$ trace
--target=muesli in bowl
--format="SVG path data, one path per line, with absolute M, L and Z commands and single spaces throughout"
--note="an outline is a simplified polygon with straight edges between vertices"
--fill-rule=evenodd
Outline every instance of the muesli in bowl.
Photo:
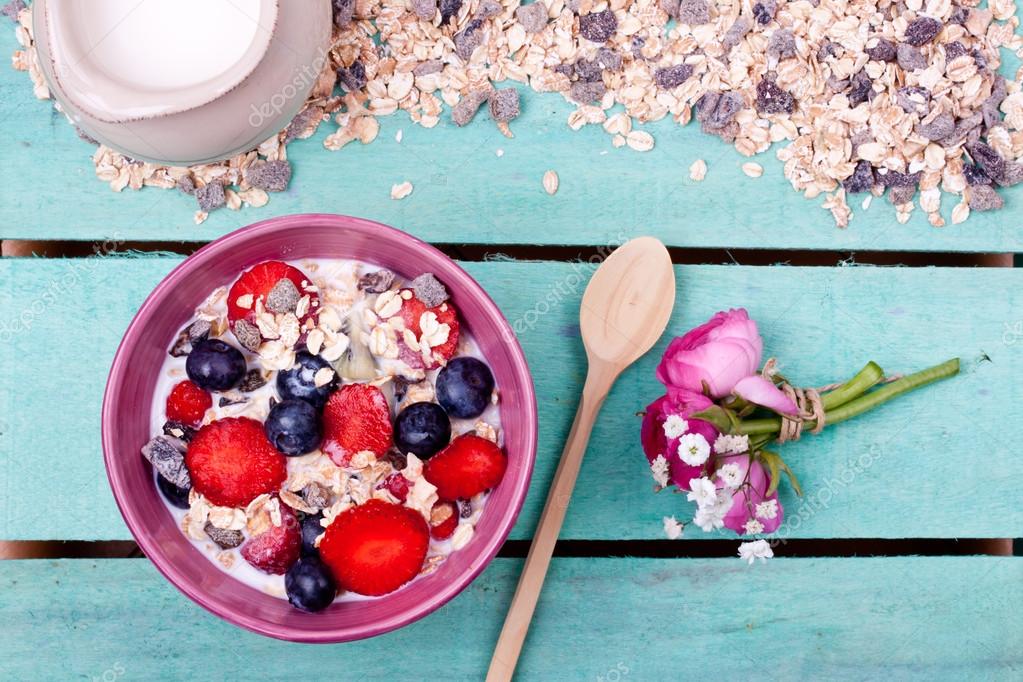
M 103 404 L 104 458 L 114 497 L 141 550 L 169 580 L 194 601 L 231 622 L 263 634 L 296 641 L 339 642 L 376 635 L 417 620 L 450 600 L 486 567 L 508 535 L 525 498 L 536 450 L 536 404 L 528 367 L 508 322 L 475 280 L 442 253 L 404 233 L 370 221 L 330 214 L 280 217 L 239 230 L 196 252 L 166 277 L 142 305 L 115 356 Z
M 476 521 L 485 511 L 487 494 L 504 476 L 508 460 L 502 448 L 498 386 L 470 333 L 463 329 L 444 285 L 429 272 L 407 282 L 389 270 L 346 259 L 305 259 L 293 262 L 263 261 L 243 273 L 230 287 L 219 287 L 201 304 L 168 351 L 152 405 L 152 438 L 141 450 L 155 469 L 155 482 L 183 531 L 212 562 L 242 581 L 308 611 L 320 611 L 335 600 L 387 594 L 427 572 L 471 541 Z

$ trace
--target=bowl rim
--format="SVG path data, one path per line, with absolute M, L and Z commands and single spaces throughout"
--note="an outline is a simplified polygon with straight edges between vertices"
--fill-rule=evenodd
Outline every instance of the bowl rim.
M 238 229 L 202 247 L 169 272 L 147 297 L 130 322 L 114 356 L 104 392 L 101 413 L 101 434 L 105 469 L 118 509 L 134 538 L 148 559 L 168 581 L 195 603 L 222 619 L 256 633 L 282 640 L 311 643 L 337 643 L 372 637 L 400 628 L 428 615 L 458 595 L 490 564 L 509 535 L 521 511 L 531 479 L 536 457 L 538 437 L 538 417 L 535 389 L 525 356 L 512 328 L 498 306 L 480 284 L 453 259 L 431 245 L 403 231 L 371 220 L 336 214 L 311 213 L 273 217 Z M 239 243 L 257 239 L 282 229 L 293 229 L 312 223 L 343 226 L 348 229 L 409 243 L 449 262 L 457 281 L 444 283 L 454 291 L 467 292 L 480 300 L 501 329 L 503 340 L 509 346 L 512 372 L 523 379 L 522 401 L 529 417 L 523 425 L 527 456 L 521 477 L 513 483 L 511 505 L 492 534 L 485 538 L 476 558 L 456 579 L 441 584 L 437 591 L 407 610 L 377 623 L 356 629 L 348 626 L 317 630 L 306 630 L 278 624 L 244 613 L 222 608 L 198 586 L 183 579 L 171 562 L 162 558 L 155 542 L 141 532 L 139 516 L 122 492 L 123 480 L 114 461 L 113 445 L 116 431 L 113 418 L 114 399 L 129 364 L 125 361 L 138 341 L 153 310 L 174 288 L 177 281 L 200 270 L 203 263 Z

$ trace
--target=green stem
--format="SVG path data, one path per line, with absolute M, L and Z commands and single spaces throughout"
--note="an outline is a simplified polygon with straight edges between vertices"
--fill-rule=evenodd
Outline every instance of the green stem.
M 955 358 L 941 364 L 904 377 L 871 392 L 862 395 L 832 410 L 826 410 L 825 419 L 827 424 L 838 423 L 862 414 L 898 396 L 942 379 L 956 375 L 959 370 L 959 359 Z M 764 418 L 745 421 L 740 424 L 738 432 L 752 436 L 777 433 L 780 429 L 781 418 Z M 808 420 L 804 422 L 804 428 L 812 428 L 815 424 L 815 420 Z
M 858 397 L 874 386 L 883 379 L 884 373 L 880 366 L 871 361 L 851 379 L 838 387 L 822 396 L 822 403 L 825 411 L 835 409 Z

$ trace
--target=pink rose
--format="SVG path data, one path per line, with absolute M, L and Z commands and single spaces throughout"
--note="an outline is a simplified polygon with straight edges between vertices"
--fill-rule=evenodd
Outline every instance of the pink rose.
M 738 381 L 757 372 L 761 361 L 763 343 L 755 323 L 744 309 L 733 309 L 726 312 L 718 312 L 706 323 L 673 340 L 667 348 L 657 369 L 657 378 L 667 386 L 702 394 L 705 383 L 712 398 L 719 399 L 730 394 Z
M 711 400 L 702 394 L 670 389 L 668 394 L 657 399 L 646 408 L 641 428 L 641 442 L 648 461 L 652 464 L 660 454 L 668 462 L 669 482 L 684 490 L 689 490 L 689 480 L 702 476 L 711 463 L 710 457 L 704 465 L 692 466 L 684 462 L 678 454 L 680 436 L 669 438 L 663 426 L 670 416 L 676 416 L 687 421 L 688 425 L 686 433 L 701 435 L 711 448 L 719 433 L 712 424 L 701 420 L 688 419 L 689 415 L 707 408 L 713 404 Z
M 776 531 L 783 521 L 784 513 L 776 491 L 769 496 L 764 495 L 771 484 L 770 475 L 762 463 L 757 460 L 750 461 L 749 454 L 733 455 L 718 458 L 717 463 L 718 468 L 726 464 L 733 464 L 739 468 L 742 484 L 732 492 L 732 505 L 724 518 L 724 526 L 742 535 L 747 533 L 748 523 L 753 522 L 753 529 L 758 522 L 762 528 L 753 534 L 767 534 Z
M 726 312 L 718 312 L 708 322 L 673 340 L 667 348 L 657 369 L 657 378 L 668 387 L 695 393 L 703 393 L 706 388 L 712 398 L 720 399 L 734 393 L 748 401 L 783 414 L 794 414 L 799 411 L 794 402 L 769 381 L 757 375 L 762 357 L 763 342 L 755 323 L 744 309 L 732 309 Z

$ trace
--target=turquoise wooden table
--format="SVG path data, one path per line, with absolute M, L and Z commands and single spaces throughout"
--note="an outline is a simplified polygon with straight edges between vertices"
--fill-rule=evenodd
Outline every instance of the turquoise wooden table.
M 791 192 L 772 156 L 763 157 L 764 178 L 747 179 L 733 150 L 688 128 L 657 127 L 658 148 L 645 155 L 612 148 L 604 133 L 564 129 L 565 107 L 557 97 L 531 97 L 510 141 L 479 119 L 465 129 L 421 130 L 400 117 L 385 118 L 378 143 L 326 154 L 318 137 L 288 147 L 296 172 L 291 188 L 261 210 L 219 211 L 197 227 L 190 197 L 155 190 L 114 195 L 92 177 L 89 147 L 44 103 L 33 100 L 22 75 L 0 68 L 0 120 L 7 126 L 0 180 L 0 239 L 76 240 L 107 255 L 87 258 L 3 258 L 0 270 L 0 541 L 129 541 L 105 480 L 99 441 L 99 404 L 110 360 L 128 322 L 148 292 L 183 258 L 165 249 L 189 250 L 246 223 L 283 213 L 327 211 L 357 214 L 398 226 L 459 255 L 516 326 L 533 371 L 540 405 L 541 442 L 531 494 L 506 548 L 481 577 L 449 605 L 411 627 L 367 641 L 335 646 L 296 645 L 265 639 L 223 623 L 178 594 L 144 558 L 0 561 L 0 679 L 226 679 L 246 676 L 366 679 L 479 679 L 487 665 L 581 389 L 585 362 L 575 320 L 589 264 L 571 261 L 635 236 L 652 233 L 675 247 L 679 296 L 670 331 L 680 333 L 723 307 L 746 305 L 791 376 L 810 386 L 849 376 L 870 358 L 891 372 L 916 370 L 957 354 L 964 359 L 962 376 L 906 397 L 849 424 L 788 446 L 787 457 L 799 474 L 807 496 L 799 500 L 782 486 L 788 519 L 773 561 L 750 568 L 734 557 L 737 539 L 724 534 L 665 540 L 661 517 L 693 513 L 681 495 L 656 494 L 638 442 L 639 411 L 659 394 L 652 370 L 666 341 L 622 377 L 607 402 L 593 438 L 519 669 L 521 679 L 648 680 L 706 676 L 779 678 L 1016 678 L 1023 672 L 1023 558 L 977 554 L 982 540 L 1023 536 L 1018 431 L 1023 417 L 1023 270 L 1010 268 L 718 265 L 720 249 L 764 249 L 760 262 L 838 262 L 838 252 L 930 252 L 923 262 L 966 263 L 971 252 L 1023 252 L 1023 185 L 1007 192 L 1007 210 L 936 230 L 919 214 L 902 226 L 884 201 L 860 212 L 846 231 L 834 228 L 827 212 Z M 685 168 L 698 157 L 712 168 L 704 184 L 692 184 Z M 388 199 L 390 185 L 409 179 L 417 189 L 403 202 Z M 561 189 L 551 198 L 539 181 L 549 167 L 561 174 Z M 484 258 L 482 254 L 523 253 L 544 259 Z M 0 47 L 13 50 L 13 39 L 3 30 Z

